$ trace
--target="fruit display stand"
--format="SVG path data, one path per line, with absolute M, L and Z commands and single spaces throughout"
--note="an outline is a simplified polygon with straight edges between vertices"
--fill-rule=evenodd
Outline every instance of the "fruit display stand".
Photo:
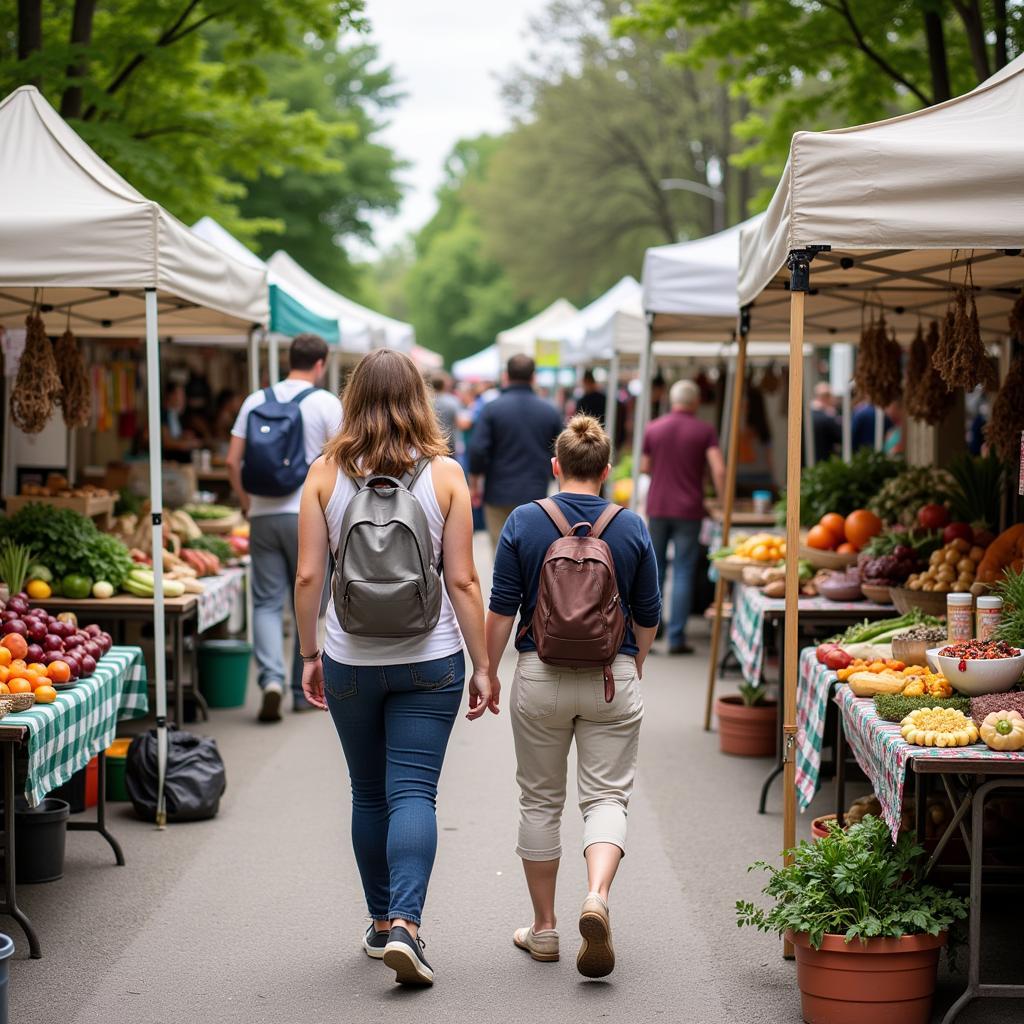
M 1024 790 L 1024 751 L 1006 752 L 991 750 L 982 744 L 959 747 L 925 747 L 908 744 L 901 736 L 900 725 L 879 719 L 871 699 L 856 697 L 848 687 L 839 687 L 835 698 L 840 710 L 837 744 L 837 764 L 842 764 L 847 741 L 857 762 L 867 776 L 882 807 L 884 819 L 895 837 L 901 823 L 904 791 L 908 769 L 915 775 L 916 833 L 924 835 L 929 783 L 933 776 L 939 776 L 955 811 L 928 862 L 929 871 L 957 830 L 967 834 L 970 857 L 968 986 L 943 1017 L 942 1024 L 951 1024 L 967 1004 L 977 998 L 1024 998 L 1024 984 L 984 984 L 980 979 L 982 886 L 985 845 L 984 811 L 987 798 L 997 790 Z M 837 776 L 837 807 L 845 805 L 842 773 Z
M 52 704 L 36 704 L 26 711 L 9 713 L 0 719 L 0 738 L 4 801 L 4 831 L 0 844 L 4 861 L 4 902 L 0 911 L 14 917 L 26 933 L 32 958 L 41 957 L 41 946 L 31 922 L 17 904 L 15 880 L 15 753 L 23 747 L 27 756 L 24 796 L 31 807 L 37 806 L 47 793 L 63 784 L 113 742 L 118 720 L 142 717 L 149 711 L 147 676 L 142 650 L 135 647 L 113 647 L 98 663 L 92 675 L 60 693 Z M 110 844 L 118 865 L 125 864 L 121 848 L 105 825 L 105 758 L 99 757 L 99 783 L 96 821 L 73 821 L 66 826 L 73 831 L 97 831 Z
M 22 495 L 10 496 L 5 499 L 5 507 L 8 515 L 14 515 L 28 504 L 47 504 L 59 508 L 69 509 L 87 517 L 99 520 L 100 527 L 105 529 L 111 521 L 117 501 L 116 495 L 110 494 L 100 495 L 90 494 L 82 496 L 40 496 Z

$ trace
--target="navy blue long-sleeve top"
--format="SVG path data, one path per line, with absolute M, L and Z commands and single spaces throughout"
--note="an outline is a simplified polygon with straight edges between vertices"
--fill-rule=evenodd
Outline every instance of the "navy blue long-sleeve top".
M 551 479 L 551 460 L 555 440 L 563 426 L 562 418 L 555 408 L 539 397 L 528 384 L 511 384 L 498 398 L 484 406 L 476 422 L 469 450 L 469 473 L 484 475 L 484 502 L 496 506 L 515 506 L 524 500 L 545 498 Z
M 536 604 L 540 572 L 548 546 L 561 535 L 546 513 L 535 502 L 518 506 L 505 523 L 496 552 L 489 606 L 494 613 L 510 616 L 520 615 L 516 646 L 519 651 L 532 651 L 536 649 L 532 634 L 518 635 L 530 621 Z M 619 592 L 627 615 L 627 631 L 619 653 L 634 655 L 639 653 L 632 624 L 648 628 L 656 627 L 660 620 L 661 602 L 656 561 L 651 540 L 644 521 L 629 509 L 623 509 L 601 535 L 612 552 Z M 609 502 L 601 496 L 561 492 L 554 497 L 570 524 L 596 521 Z

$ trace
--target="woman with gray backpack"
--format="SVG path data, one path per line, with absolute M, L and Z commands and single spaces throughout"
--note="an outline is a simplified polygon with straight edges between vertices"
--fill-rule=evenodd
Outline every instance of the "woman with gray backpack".
M 605 500 L 600 492 L 609 472 L 610 441 L 596 419 L 578 414 L 557 439 L 552 467 L 561 488 L 556 496 L 515 508 L 505 525 L 497 549 L 486 629 L 489 664 L 496 669 L 519 614 L 516 646 L 519 653 L 510 702 L 520 796 L 517 854 L 521 857 L 533 908 L 533 924 L 515 930 L 512 942 L 540 962 L 558 961 L 560 954 L 554 899 L 561 853 L 560 822 L 566 795 L 567 757 L 575 739 L 579 803 L 584 820 L 583 850 L 587 872 L 587 892 L 578 922 L 582 939 L 576 968 L 586 977 L 604 977 L 615 968 L 608 901 L 609 891 L 625 849 L 627 808 L 634 781 L 643 704 L 638 683 L 660 619 L 661 605 L 656 561 L 650 537 L 642 518 Z
M 448 452 L 421 375 L 407 355 L 383 349 L 367 354 L 351 373 L 343 395 L 345 423 L 309 471 L 302 497 L 295 599 L 305 694 L 312 704 L 330 711 L 347 760 L 352 788 L 352 841 L 371 921 L 362 942 L 364 952 L 394 969 L 399 984 L 433 984 L 433 974 L 418 931 L 436 848 L 435 799 L 446 747 L 462 698 L 465 678 L 464 641 L 473 665 L 467 718 L 474 721 L 488 710 L 498 714 L 498 685 L 493 686 L 484 637 L 482 595 L 472 555 L 472 507 L 464 473 Z M 328 552 L 336 559 L 323 653 L 317 647 L 317 621 Z

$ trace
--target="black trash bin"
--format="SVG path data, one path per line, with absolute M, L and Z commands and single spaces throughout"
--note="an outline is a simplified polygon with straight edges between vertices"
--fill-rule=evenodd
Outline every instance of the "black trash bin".
M 31 808 L 23 798 L 17 798 L 15 805 L 16 833 L 15 854 L 16 884 L 26 884 L 47 882 L 62 879 L 64 868 L 66 828 L 70 810 L 68 802 L 52 797 L 45 797 L 36 808 Z
M 5 934 L 0 933 L 0 1024 L 8 1024 L 9 1020 L 8 1011 L 8 995 L 9 961 L 15 949 L 13 940 Z

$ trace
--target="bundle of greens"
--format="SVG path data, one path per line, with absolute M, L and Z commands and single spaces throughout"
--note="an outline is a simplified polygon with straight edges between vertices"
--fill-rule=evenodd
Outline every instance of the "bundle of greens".
M 1002 488 L 1007 468 L 997 455 L 992 454 L 976 457 L 966 454 L 951 461 L 948 468 L 955 485 L 951 493 L 950 510 L 954 521 L 967 523 L 990 530 L 996 527 L 1001 500 Z
M 208 552 L 214 555 L 222 562 L 227 562 L 235 557 L 235 552 L 230 543 L 221 537 L 205 534 L 185 541 L 184 547 Z
M 955 488 L 954 480 L 946 470 L 931 466 L 908 466 L 884 482 L 880 489 L 874 490 L 865 489 L 862 493 L 875 494 L 867 504 L 868 509 L 878 515 L 884 523 L 909 526 L 914 523 L 919 509 L 923 506 L 934 503 L 943 504 L 951 501 Z
M 1002 578 L 993 585 L 992 593 L 1002 598 L 1003 604 L 1001 619 L 992 639 L 1002 640 L 1015 646 L 1024 645 L 1024 572 L 1015 571 L 1012 567 L 1005 567 Z
M 857 509 L 864 507 L 868 497 L 878 492 L 884 483 L 902 470 L 903 463 L 886 455 L 864 447 L 853 454 L 849 462 L 836 455 L 804 470 L 801 477 L 800 500 L 800 519 L 803 526 L 814 526 L 826 513 L 833 512 L 845 516 Z M 785 521 L 785 497 L 776 504 L 776 515 L 781 526 Z
M 913 608 L 911 611 L 897 618 L 877 620 L 873 622 L 868 620 L 851 626 L 843 633 L 833 637 L 828 641 L 843 646 L 866 643 L 877 644 L 889 643 L 893 636 L 914 626 L 921 625 L 937 626 L 941 623 L 938 618 L 924 614 L 919 608 Z
M 931 696 L 904 696 L 900 694 L 882 693 L 874 697 L 875 710 L 880 719 L 898 724 L 912 711 L 922 708 L 950 708 L 961 711 L 969 717 L 971 703 L 970 698 L 961 696 L 943 698 Z

